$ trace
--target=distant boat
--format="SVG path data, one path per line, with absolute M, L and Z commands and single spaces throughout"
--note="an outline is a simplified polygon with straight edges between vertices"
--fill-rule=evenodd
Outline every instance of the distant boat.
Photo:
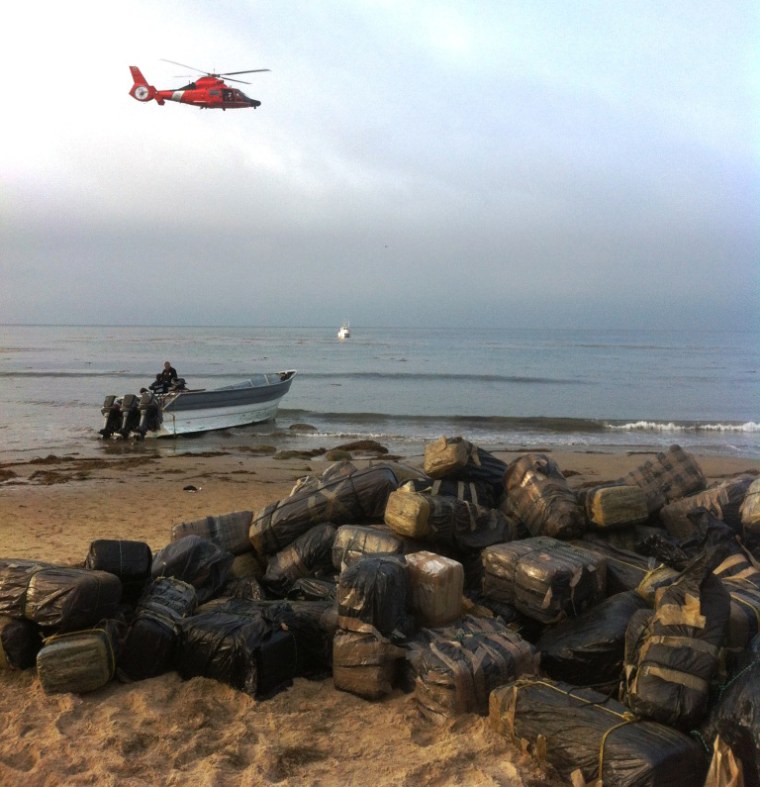
M 140 395 L 107 396 L 101 411 L 105 421 L 100 433 L 106 439 L 113 436 L 126 438 L 133 434 L 139 437 L 160 437 L 203 432 L 262 422 L 274 419 L 281 399 L 287 393 L 296 374 L 295 369 L 280 372 L 260 374 L 241 382 L 215 389 L 181 389 L 162 394 L 156 394 L 143 388 Z
M 344 321 L 338 331 L 337 335 L 338 339 L 342 340 L 350 338 L 350 327 L 348 321 Z

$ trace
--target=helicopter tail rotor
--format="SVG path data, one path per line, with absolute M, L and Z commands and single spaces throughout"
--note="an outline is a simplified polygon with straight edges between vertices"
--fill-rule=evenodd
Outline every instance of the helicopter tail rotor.
M 155 98 L 157 94 L 157 89 L 149 84 L 137 66 L 130 66 L 130 70 L 134 83 L 129 93 L 132 97 L 141 102 L 147 102 Z M 159 103 L 163 103 L 161 100 Z

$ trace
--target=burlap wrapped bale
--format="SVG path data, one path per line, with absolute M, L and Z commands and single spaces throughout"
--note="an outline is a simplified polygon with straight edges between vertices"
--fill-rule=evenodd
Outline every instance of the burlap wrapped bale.
M 0 669 L 27 669 L 35 665 L 36 657 L 38 652 L 42 646 L 42 639 L 39 627 L 34 623 L 22 618 L 13 618 L 2 615 L 0 619 Z
M 658 452 L 654 458 L 646 461 L 620 479 L 620 483 L 637 485 L 644 491 L 650 514 L 659 510 L 669 502 L 703 490 L 706 485 L 705 477 L 696 460 L 678 445 L 673 445 L 665 452 Z
M 531 619 L 544 623 L 558 622 L 569 615 L 577 615 L 604 598 L 606 591 L 606 559 L 601 555 L 549 537 L 536 537 L 488 547 L 481 553 L 484 568 L 483 595 L 511 605 Z
M 365 633 L 339 630 L 335 632 L 332 657 L 333 680 L 336 689 L 348 692 L 369 700 L 376 700 L 390 693 L 393 689 L 405 651 L 377 633 Z
M 322 574 L 331 574 L 333 570 L 332 561 L 332 550 L 336 532 L 336 528 L 328 523 L 313 527 L 271 558 L 268 563 L 262 582 L 266 588 L 276 595 L 283 597 L 290 591 L 297 580 Z
M 223 550 L 234 555 L 242 554 L 250 550 L 249 531 L 253 516 L 253 511 L 245 510 L 218 515 L 211 515 L 194 521 L 175 524 L 171 531 L 171 540 L 175 541 L 187 535 L 196 535 L 213 542 Z
M 329 523 L 336 525 L 381 522 L 389 494 L 399 486 L 393 471 L 384 465 L 355 471 L 350 474 L 322 483 L 315 489 L 305 488 L 256 512 L 249 531 L 249 540 L 259 555 L 273 555 L 316 524 Z
M 687 515 L 695 509 L 704 509 L 726 524 L 736 533 L 741 533 L 740 508 L 752 481 L 752 476 L 741 476 L 723 482 L 697 493 L 668 503 L 659 511 L 659 517 L 670 535 L 680 540 L 684 540 L 701 535 L 695 528 L 694 521 Z
M 35 572 L 31 577 L 26 597 L 24 616 L 45 628 L 54 629 L 60 633 L 87 628 L 94 625 L 103 619 L 113 617 L 117 611 L 122 597 L 122 585 L 118 577 L 107 572 L 68 567 L 48 567 Z
M 717 673 L 730 612 L 730 598 L 722 582 L 712 571 L 723 556 L 705 552 L 692 562 L 672 584 L 657 591 L 652 618 L 638 636 L 633 657 L 626 656 L 624 702 L 636 713 L 681 729 L 690 729 L 701 721 L 707 711 L 712 683 Z
M 386 524 L 397 534 L 467 551 L 478 551 L 489 545 L 511 540 L 517 537 L 517 523 L 505 514 L 495 509 L 487 508 L 452 497 L 436 496 L 423 493 L 398 490 L 390 494 L 384 516 Z
M 464 582 L 464 570 L 460 562 L 425 550 L 406 555 L 410 587 L 411 606 L 418 623 L 426 628 L 436 628 L 450 624 L 462 615 Z
M 505 479 L 506 493 L 512 507 L 533 536 L 547 536 L 564 539 L 577 538 L 585 531 L 586 523 L 584 512 L 556 462 L 542 454 L 526 454 L 513 461 L 507 468 Z
M 91 629 L 65 633 L 52 636 L 46 639 L 36 658 L 37 674 L 41 685 L 46 694 L 71 692 L 76 693 L 85 693 L 102 688 L 113 678 L 116 666 L 120 639 L 123 634 L 123 624 L 115 620 L 106 620 Z
M 168 576 L 182 580 L 191 584 L 195 587 L 199 604 L 213 596 L 225 585 L 233 560 L 233 555 L 212 542 L 195 535 L 187 535 L 167 545 L 154 556 L 151 572 L 153 578 Z
M 117 672 L 119 679 L 123 681 L 135 681 L 157 676 L 173 666 L 176 647 L 178 640 L 181 620 L 194 612 L 197 604 L 196 589 L 190 584 L 173 577 L 160 577 L 153 581 L 146 589 L 138 603 L 135 615 L 129 626 L 122 649 Z
M 488 721 L 495 730 L 517 742 L 524 740 L 536 746 L 561 776 L 575 784 L 595 784 L 619 787 L 641 787 L 645 785 L 702 785 L 707 768 L 707 761 L 701 743 L 686 734 L 654 721 L 637 719 L 624 705 L 594 689 L 546 679 L 525 677 L 491 691 Z
M 403 557 L 387 556 L 373 556 L 363 558 L 342 572 L 339 578 L 337 594 L 338 614 L 338 623 L 341 628 L 364 633 L 377 633 L 383 637 L 403 638 L 414 624 L 408 609 L 410 589 L 406 563 Z
M 745 541 L 754 541 L 755 544 L 760 543 L 760 478 L 756 478 L 750 485 L 746 492 L 745 497 L 740 507 L 740 518 L 742 529 L 742 533 Z
M 332 564 L 336 571 L 340 572 L 365 555 L 388 554 L 402 554 L 404 550 L 404 542 L 386 526 L 343 525 L 337 529 L 332 550 Z
M 641 523 L 646 522 L 649 516 L 646 498 L 642 489 L 636 485 L 608 484 L 585 489 L 578 493 L 578 498 L 584 508 L 588 522 L 595 528 L 599 529 L 616 528 L 624 528 Z
M 633 591 L 629 590 L 606 598 L 577 617 L 571 617 L 555 625 L 546 627 L 535 644 L 541 656 L 541 669 L 554 679 L 570 681 L 578 685 L 587 686 L 618 683 L 622 674 L 626 630 L 631 617 L 637 610 L 647 608 L 646 602 Z
M 487 714 L 490 690 L 523 674 L 536 674 L 538 666 L 538 657 L 532 645 L 498 619 L 483 619 L 467 615 L 454 625 L 435 629 L 423 629 L 407 646 L 407 660 L 414 678 L 414 690 L 416 703 L 422 715 L 432 721 L 443 721 L 465 713 Z
M 425 444 L 423 468 L 428 476 L 435 479 L 444 478 L 455 481 L 478 482 L 485 484 L 498 496 L 503 488 L 504 476 L 507 464 L 492 454 L 461 437 L 441 437 Z

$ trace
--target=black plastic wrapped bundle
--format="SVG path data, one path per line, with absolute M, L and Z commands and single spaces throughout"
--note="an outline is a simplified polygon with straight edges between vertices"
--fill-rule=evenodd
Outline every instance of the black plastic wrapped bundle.
M 484 569 L 483 594 L 497 601 L 506 602 L 531 619 L 544 623 L 555 623 L 571 615 L 578 615 L 604 598 L 606 594 L 606 560 L 601 554 L 570 545 L 566 542 L 547 537 L 536 537 L 488 547 L 481 553 Z
M 32 576 L 38 571 L 44 568 L 53 568 L 53 564 L 40 561 L 16 559 L 1 559 L 0 564 L 0 613 L 14 618 L 23 618 L 25 614 L 26 596 Z
M 89 551 L 83 566 L 88 569 L 106 571 L 119 577 L 122 583 L 124 601 L 133 602 L 137 600 L 145 585 L 151 578 L 152 553 L 148 544 L 138 541 L 103 539 L 93 541 L 90 545 Z
M 189 583 L 195 587 L 199 604 L 212 597 L 223 587 L 227 579 L 233 559 L 232 554 L 223 550 L 212 542 L 195 535 L 189 535 L 172 542 L 154 555 L 151 572 L 153 577 L 171 576 Z
M 707 762 L 702 744 L 688 735 L 663 724 L 637 718 L 622 704 L 598 691 L 548 679 L 526 677 L 494 690 L 490 697 L 489 720 L 494 729 L 515 741 L 526 740 L 533 745 L 541 736 L 545 741 L 545 758 L 564 778 L 570 780 L 574 771 L 580 770 L 583 781 L 574 783 L 613 785 L 617 787 L 638 787 L 662 785 L 703 785 Z
M 525 454 L 509 464 L 505 477 L 506 492 L 510 505 L 533 536 L 548 536 L 561 539 L 578 538 L 586 530 L 586 518 L 583 510 L 556 462 L 543 454 Z
M 295 639 L 297 660 L 295 675 L 311 678 L 321 678 L 329 674 L 332 666 L 333 630 L 325 626 L 325 615 L 333 605 L 329 602 L 284 601 L 262 606 L 262 611 L 264 616 L 275 628 L 290 632 Z
M 344 629 L 365 633 L 379 633 L 381 637 L 403 638 L 412 627 L 413 621 L 408 614 L 409 591 L 410 587 L 405 560 L 401 557 L 376 556 L 364 557 L 341 573 L 338 584 L 338 624 Z
M 268 563 L 262 582 L 275 595 L 284 596 L 290 591 L 297 580 L 312 577 L 321 573 L 333 574 L 332 551 L 336 528 L 328 523 L 313 527 L 271 558 Z
M 347 476 L 341 476 L 321 484 L 315 489 L 305 488 L 255 513 L 249 534 L 250 541 L 259 555 L 271 555 L 278 552 L 316 524 L 331 523 L 337 526 L 342 524 L 381 522 L 389 494 L 399 486 L 393 470 L 381 465 L 356 471 Z
M 171 537 L 173 542 L 187 535 L 197 535 L 213 542 L 223 550 L 236 555 L 242 554 L 250 550 L 250 543 L 248 534 L 253 515 L 253 511 L 240 511 L 217 515 L 212 515 L 186 523 L 175 524 L 172 528 Z
M 30 579 L 26 597 L 24 616 L 43 627 L 55 629 L 58 633 L 87 628 L 105 618 L 113 617 L 118 609 L 122 594 L 122 585 L 118 577 L 107 572 L 68 567 L 49 567 L 37 571 Z
M 39 627 L 34 623 L 26 619 L 0 616 L 0 668 L 24 670 L 34 666 L 37 653 L 42 646 L 42 639 Z
M 551 678 L 570 681 L 578 685 L 587 686 L 618 682 L 621 678 L 624 656 L 625 635 L 630 618 L 637 610 L 649 608 L 647 603 L 633 591 L 626 591 L 607 598 L 577 617 L 572 617 L 551 627 L 546 627 L 536 644 L 541 656 L 541 667 Z
M 654 614 L 637 638 L 634 657 L 626 656 L 626 676 L 623 700 L 634 712 L 681 729 L 689 729 L 699 724 L 707 711 L 713 680 L 716 676 L 730 613 L 730 598 L 721 581 L 711 570 L 724 557 L 717 550 L 711 554 L 705 553 L 693 561 L 675 582 L 657 592 Z M 627 647 L 630 652 L 631 639 L 629 635 Z
M 415 698 L 421 714 L 432 721 L 440 721 L 466 713 L 487 714 L 491 690 L 524 674 L 536 674 L 539 659 L 534 647 L 499 620 L 465 616 L 460 622 L 442 628 L 421 630 L 408 645 L 407 661 L 415 678 Z
M 445 479 L 455 481 L 476 482 L 482 484 L 489 489 L 491 499 L 482 501 L 483 505 L 490 506 L 499 499 L 503 490 L 504 480 L 507 464 L 489 452 L 460 437 L 451 438 L 443 436 L 426 444 L 424 454 L 423 469 L 432 479 Z
M 128 630 L 119 660 L 117 673 L 120 680 L 135 681 L 157 676 L 173 666 L 176 645 L 178 640 L 180 621 L 195 611 L 197 600 L 195 588 L 187 582 L 171 577 L 162 577 L 152 581 L 138 603 L 135 616 Z

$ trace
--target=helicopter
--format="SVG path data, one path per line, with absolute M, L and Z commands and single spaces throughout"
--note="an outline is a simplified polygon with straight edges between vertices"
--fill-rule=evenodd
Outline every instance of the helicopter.
M 236 75 L 269 71 L 271 69 L 256 69 L 232 72 L 218 73 L 209 72 L 169 60 L 163 61 L 196 71 L 204 75 L 179 88 L 172 90 L 159 90 L 149 84 L 137 66 L 129 66 L 134 83 L 129 93 L 135 99 L 144 103 L 154 100 L 160 105 L 164 105 L 165 101 L 169 100 L 196 106 L 202 109 L 211 108 L 231 109 L 242 108 L 256 108 L 262 105 L 260 101 L 248 97 L 239 89 L 227 85 L 222 77 L 226 77 L 227 81 L 245 84 L 251 84 L 242 80 L 229 78 Z

